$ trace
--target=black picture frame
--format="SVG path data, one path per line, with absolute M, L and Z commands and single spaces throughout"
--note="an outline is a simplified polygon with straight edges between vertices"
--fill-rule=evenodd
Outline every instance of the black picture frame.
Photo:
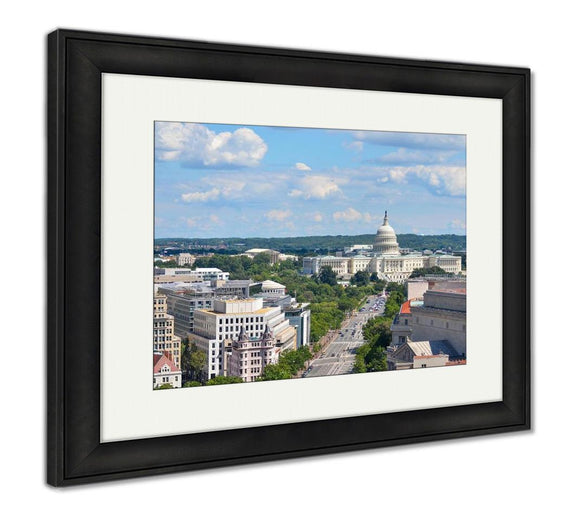
M 64 30 L 57 30 L 47 37 L 47 170 L 48 174 L 47 251 L 47 480 L 50 485 L 61 486 L 245 463 L 530 429 L 530 70 L 523 68 L 424 61 L 234 45 Z M 503 372 L 503 401 L 497 402 L 173 436 L 106 443 L 100 443 L 100 375 L 101 73 L 112 73 L 401 92 L 503 99 L 503 108 Z

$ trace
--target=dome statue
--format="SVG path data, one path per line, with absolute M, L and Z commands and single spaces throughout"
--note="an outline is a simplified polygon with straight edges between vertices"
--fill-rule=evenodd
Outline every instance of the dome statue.
M 399 247 L 395 231 L 389 224 L 387 210 L 385 213 L 383 224 L 378 228 L 373 247 L 374 252 L 381 255 L 400 255 Z

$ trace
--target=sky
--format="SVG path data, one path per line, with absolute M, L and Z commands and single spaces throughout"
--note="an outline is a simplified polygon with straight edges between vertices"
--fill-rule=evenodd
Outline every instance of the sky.
M 385 132 L 170 122 L 155 122 L 155 237 L 219 238 L 234 237 L 284 237 L 326 235 L 349 235 L 375 233 L 388 209 L 389 221 L 397 233 L 436 234 L 465 234 L 466 194 L 466 137 L 462 135 Z

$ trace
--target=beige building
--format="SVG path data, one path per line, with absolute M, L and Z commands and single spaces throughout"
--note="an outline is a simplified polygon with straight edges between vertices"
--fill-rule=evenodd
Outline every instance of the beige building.
M 230 376 L 240 377 L 246 382 L 254 381 L 262 375 L 264 367 L 270 364 L 277 364 L 280 351 L 280 347 L 276 347 L 276 341 L 270 329 L 266 326 L 263 333 L 257 337 L 250 337 L 242 326 L 238 336 L 232 343 L 232 351 L 228 361 Z
M 154 299 L 154 312 L 153 335 L 153 350 L 156 352 L 162 352 L 175 364 L 178 369 L 181 367 L 180 358 L 181 338 L 174 334 L 174 317 L 167 313 L 167 296 L 160 294 L 155 294 Z
M 424 295 L 423 306 L 413 307 L 412 314 L 412 341 L 431 340 L 447 340 L 460 356 L 466 357 L 466 294 L 465 289 L 452 289 L 447 290 L 429 290 Z
M 323 266 L 330 266 L 337 275 L 345 275 L 354 274 L 358 271 L 364 271 L 377 274 L 383 280 L 402 283 L 408 279 L 413 270 L 438 266 L 450 273 L 457 274 L 461 272 L 461 257 L 457 256 L 441 254 L 425 254 L 406 250 L 406 254 L 402 254 L 398 244 L 396 234 L 393 228 L 389 223 L 386 210 L 383 223 L 378 229 L 376 234 L 372 252 L 367 255 L 363 254 L 349 257 L 333 256 L 303 257 L 303 273 L 308 274 L 317 274 Z
M 259 254 L 265 254 L 269 255 L 270 259 L 270 264 L 275 264 L 283 261 L 290 260 L 296 260 L 299 258 L 294 255 L 289 255 L 281 253 L 275 250 L 262 248 L 254 248 L 248 250 L 243 253 L 243 255 L 253 258 Z
M 398 347 L 392 355 L 388 356 L 387 361 L 389 370 L 399 370 L 447 366 L 453 364 L 459 364 L 460 357 L 447 340 L 440 340 L 438 341 L 410 341 Z
M 181 253 L 176 256 L 176 261 L 179 266 L 191 266 L 195 262 L 196 258 L 192 255 L 188 253 Z
M 179 283 L 190 284 L 203 282 L 203 276 L 194 272 L 190 269 L 182 268 L 155 268 L 154 279 L 154 284 Z
M 456 354 L 450 355 L 452 362 L 455 358 L 466 359 L 466 294 L 465 281 L 463 287 L 449 288 L 438 288 L 425 291 L 422 297 L 416 297 L 405 302 L 391 324 L 392 341 L 391 345 L 395 347 L 404 345 L 408 343 L 415 343 L 439 341 L 447 342 Z
M 262 298 L 249 298 L 245 299 L 214 299 L 212 310 L 194 310 L 193 333 L 188 335 L 188 339 L 196 344 L 207 356 L 208 363 L 207 370 L 208 380 L 218 375 L 228 375 L 229 364 L 228 359 L 232 352 L 232 344 L 238 337 L 242 329 L 251 338 L 260 338 L 268 327 L 272 333 L 276 345 L 281 351 L 296 349 L 296 330 L 285 317 L 284 313 L 279 306 L 265 307 Z
M 286 287 L 280 283 L 270 280 L 265 280 L 261 282 L 261 292 L 269 296 L 284 296 L 286 293 Z

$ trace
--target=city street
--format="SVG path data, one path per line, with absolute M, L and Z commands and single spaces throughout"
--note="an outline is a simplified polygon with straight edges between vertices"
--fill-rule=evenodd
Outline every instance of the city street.
M 383 313 L 384 309 L 384 298 L 373 296 L 369 298 L 369 302 L 363 305 L 363 310 L 354 313 L 352 317 L 348 320 L 341 330 L 335 333 L 335 337 L 324 349 L 318 358 L 312 361 L 308 370 L 304 373 L 303 377 L 313 377 L 348 374 L 352 372 L 353 365 L 355 360 L 356 350 L 365 342 L 362 333 L 362 328 L 369 319 Z

